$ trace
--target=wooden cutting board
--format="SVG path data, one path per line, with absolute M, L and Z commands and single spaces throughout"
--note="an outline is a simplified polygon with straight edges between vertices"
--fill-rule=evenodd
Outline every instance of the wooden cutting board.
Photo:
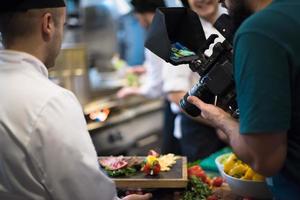
M 180 157 L 176 162 L 176 164 L 172 166 L 171 170 L 167 172 L 160 172 L 159 175 L 155 176 L 148 176 L 146 175 L 142 172 L 138 172 L 136 175 L 128 177 L 113 178 L 117 187 L 120 188 L 175 188 L 184 188 L 186 187 L 188 182 L 187 169 L 187 161 L 186 157 Z

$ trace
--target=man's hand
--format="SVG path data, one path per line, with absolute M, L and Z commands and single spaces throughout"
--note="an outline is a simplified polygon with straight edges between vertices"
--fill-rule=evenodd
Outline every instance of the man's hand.
M 240 134 L 239 129 L 239 123 L 227 113 L 223 110 L 213 105 L 207 104 L 202 101 L 196 97 L 189 97 L 188 101 L 198 107 L 201 111 L 201 115 L 206 119 L 210 121 L 219 131 L 221 138 L 227 141 L 239 158 L 248 164 L 256 171 L 266 176 L 272 176 L 278 173 L 278 172 L 282 167 L 284 163 L 286 157 L 287 145 L 287 136 L 286 132 L 279 131 L 273 132 L 262 132 L 246 133 Z
M 134 194 L 130 195 L 127 196 L 122 199 L 123 200 L 150 200 L 152 198 L 152 194 L 148 193 L 147 194 L 141 195 Z
M 225 120 L 230 120 L 232 117 L 222 109 L 211 104 L 207 104 L 198 98 L 193 96 L 189 96 L 191 97 L 188 97 L 188 101 L 193 104 L 201 110 L 201 114 L 204 119 L 208 120 L 210 124 L 216 128 L 221 128 L 224 121 Z
M 129 96 L 138 95 L 140 94 L 139 89 L 138 87 L 125 87 L 121 89 L 116 93 L 118 94 L 116 94 L 118 98 L 125 98 Z
M 135 67 L 131 67 L 127 69 L 127 73 L 133 73 L 131 74 L 141 75 L 145 73 L 146 73 L 146 68 L 143 66 L 133 66 Z

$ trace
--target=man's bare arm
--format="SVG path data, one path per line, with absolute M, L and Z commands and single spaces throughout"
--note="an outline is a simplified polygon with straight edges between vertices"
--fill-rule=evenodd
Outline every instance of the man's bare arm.
M 207 104 L 195 97 L 190 97 L 189 101 L 198 107 L 202 112 L 202 117 L 210 121 L 210 123 L 214 125 L 214 127 L 222 130 L 226 134 L 228 142 L 233 149 L 237 156 L 248 164 L 256 171 L 266 176 L 270 176 L 274 175 L 279 172 L 283 165 L 286 157 L 287 149 L 287 132 L 270 132 L 246 133 L 241 135 L 239 131 L 239 125 L 238 121 L 233 118 L 227 113 L 221 109 L 213 105 Z

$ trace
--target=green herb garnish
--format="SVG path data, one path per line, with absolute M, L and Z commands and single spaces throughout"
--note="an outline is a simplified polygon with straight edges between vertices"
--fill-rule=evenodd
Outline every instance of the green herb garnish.
M 204 183 L 198 178 L 194 176 L 192 176 L 189 181 L 186 191 L 184 193 L 183 199 L 181 200 L 206 200 L 212 193 L 212 191 L 206 183 Z
M 116 170 L 111 170 L 105 169 L 106 173 L 107 171 L 108 176 L 113 177 L 129 176 L 132 176 L 136 174 L 137 172 L 138 171 L 134 168 L 128 167 L 129 168 L 124 168 Z

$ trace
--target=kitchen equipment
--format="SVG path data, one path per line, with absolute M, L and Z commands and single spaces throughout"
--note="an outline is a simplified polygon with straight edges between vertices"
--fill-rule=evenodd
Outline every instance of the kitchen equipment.
M 64 44 L 57 59 L 56 60 L 55 67 L 49 69 L 49 76 L 52 81 L 61 86 L 73 92 L 79 100 L 82 105 L 89 101 L 90 97 L 89 86 L 89 82 L 87 62 L 87 49 L 86 45 L 82 44 L 77 44 L 73 43 L 71 44 Z
M 83 44 L 77 44 L 73 43 L 75 44 L 64 44 L 64 45 L 61 50 L 59 55 L 56 60 L 55 67 L 50 69 L 49 73 L 50 77 L 63 77 L 80 76 L 86 73 L 87 71 L 87 49 L 85 45 Z
M 74 43 L 70 43 L 68 44 L 64 44 L 56 61 L 54 68 L 49 69 L 49 76 L 52 81 L 65 88 L 72 91 L 76 96 L 83 107 L 88 104 L 100 98 L 114 93 L 123 86 L 123 80 L 119 78 L 117 72 L 103 73 L 97 71 L 97 69 L 88 69 L 87 52 L 87 48 L 86 44 Z
M 99 155 L 117 155 L 121 153 L 131 154 L 130 150 L 137 154 L 142 154 L 144 149 L 150 145 L 153 148 L 159 147 L 159 134 L 161 134 L 163 118 L 162 108 L 163 104 L 163 100 L 149 100 L 142 97 L 132 97 L 124 99 L 119 99 L 114 95 L 121 85 L 117 78 L 109 77 L 103 72 L 94 74 L 95 71 L 87 70 L 87 66 L 86 49 L 84 45 L 73 44 L 64 46 L 57 61 L 55 68 L 51 69 L 50 73 L 50 78 L 55 82 L 73 92 L 79 100 L 83 108 L 88 128 L 97 151 Z M 115 84 L 111 84 L 111 80 L 115 80 Z M 110 76 L 114 76 L 112 73 Z
M 126 155 L 143 155 L 148 148 L 160 148 L 160 134 L 162 134 L 163 113 L 162 109 L 163 105 L 163 101 L 159 99 L 155 100 L 151 100 L 140 97 L 134 97 L 123 99 L 118 99 L 113 95 L 88 104 L 84 108 L 84 113 L 87 121 L 87 125 L 96 149 L 99 155 L 104 156 L 125 154 Z M 105 109 L 109 109 L 110 111 L 105 121 L 102 121 L 98 119 L 91 119 L 91 113 L 99 113 L 99 119 L 102 116 Z
M 102 71 L 114 71 L 114 70 L 111 64 L 111 60 L 113 56 L 117 50 L 117 36 L 116 23 L 113 18 L 113 14 L 105 3 L 100 1 L 93 5 L 89 5 L 82 8 L 83 23 L 82 36 L 83 41 L 87 44 L 88 48 L 88 60 L 89 66 L 94 67 Z

